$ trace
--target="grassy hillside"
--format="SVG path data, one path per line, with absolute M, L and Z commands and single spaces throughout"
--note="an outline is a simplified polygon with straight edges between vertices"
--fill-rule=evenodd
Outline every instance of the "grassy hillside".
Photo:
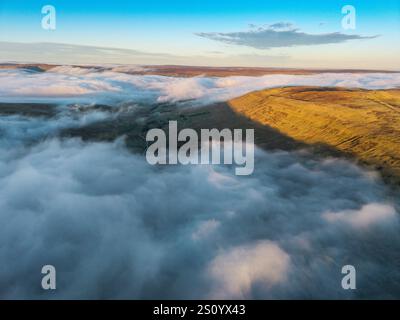
M 228 103 L 234 111 L 244 115 L 252 120 L 271 127 L 292 138 L 308 144 L 325 144 L 349 155 L 356 157 L 360 162 L 373 166 L 380 171 L 385 179 L 393 183 L 400 184 L 400 90 L 373 90 L 309 87 L 287 87 L 258 91 L 232 100 Z

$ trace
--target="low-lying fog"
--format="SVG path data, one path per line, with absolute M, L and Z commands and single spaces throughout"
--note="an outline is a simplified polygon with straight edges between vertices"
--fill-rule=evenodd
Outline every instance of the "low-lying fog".
M 330 158 L 319 160 L 306 151 L 288 152 L 283 151 L 267 152 L 256 148 L 255 171 L 251 176 L 235 176 L 233 167 L 212 165 L 152 167 L 142 155 L 129 153 L 122 138 L 112 143 L 86 142 L 77 139 L 57 137 L 57 130 L 68 127 L 78 127 L 111 116 L 106 112 L 95 111 L 76 116 L 62 111 L 57 117 L 35 118 L 23 116 L 0 116 L 0 298 L 312 298 L 400 298 L 400 232 L 398 195 L 385 186 L 376 173 L 362 169 L 347 161 Z M 0 71 L 0 101 L 55 101 L 62 106 L 69 102 L 112 103 L 127 101 L 152 103 L 193 99 L 195 105 L 224 100 L 253 90 L 284 85 L 332 85 L 369 88 L 384 88 L 400 86 L 400 76 L 396 74 L 326 74 L 307 76 L 274 75 L 261 77 L 195 78 L 172 78 L 157 76 L 134 76 L 110 71 L 101 73 L 72 67 L 60 67 L 44 74 L 18 70 Z M 57 291 L 41 290 L 41 267 L 48 263 L 57 268 Z M 343 290 L 341 286 L 341 268 L 349 263 L 357 269 L 357 290 Z

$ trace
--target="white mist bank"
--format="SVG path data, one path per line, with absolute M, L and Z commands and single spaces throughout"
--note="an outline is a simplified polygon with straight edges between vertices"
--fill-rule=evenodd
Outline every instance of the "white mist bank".
M 238 76 L 228 77 L 199 77 L 185 78 L 148 75 L 131 75 L 117 72 L 66 66 L 62 66 L 51 69 L 47 72 L 36 72 L 20 70 L 0 70 L 0 101 L 22 101 L 31 100 L 41 101 L 78 102 L 113 103 L 124 101 L 152 103 L 159 102 L 174 102 L 192 100 L 193 104 L 205 104 L 220 101 L 224 101 L 253 91 L 271 87 L 304 85 L 319 86 L 335 86 L 374 89 L 383 89 L 400 87 L 400 73 L 325 73 L 309 75 L 267 75 L 259 77 Z

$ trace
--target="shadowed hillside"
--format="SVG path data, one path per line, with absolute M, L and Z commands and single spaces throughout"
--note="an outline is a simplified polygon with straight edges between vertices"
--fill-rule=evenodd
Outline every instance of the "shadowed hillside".
M 184 107 L 177 104 L 165 104 L 124 106 L 114 107 L 102 105 L 87 106 L 78 108 L 74 105 L 67 107 L 71 116 L 92 111 L 101 111 L 109 113 L 108 118 L 81 126 L 62 129 L 60 135 L 64 137 L 79 137 L 85 140 L 112 141 L 124 135 L 127 146 L 133 151 L 143 153 L 148 145 L 145 139 L 146 133 L 153 128 L 161 128 L 168 132 L 168 121 L 177 119 L 179 128 L 192 128 L 199 132 L 203 128 L 230 128 L 255 128 L 255 142 L 259 147 L 269 150 L 292 150 L 309 148 L 315 156 L 328 156 L 351 157 L 357 159 L 361 164 L 370 165 L 379 170 L 387 183 L 400 185 L 400 90 L 370 90 L 316 87 L 286 87 L 254 92 L 232 100 L 228 103 L 218 103 L 202 107 Z M 53 105 L 39 104 L 19 104 L 1 103 L 0 114 L 7 115 L 19 114 L 27 116 L 54 117 L 58 110 Z
M 244 115 L 252 120 L 271 127 L 296 140 L 309 144 L 324 144 L 332 147 L 348 155 L 356 157 L 363 164 L 371 165 L 380 171 L 385 180 L 396 184 L 400 184 L 400 90 L 371 90 L 315 87 L 285 87 L 254 92 L 232 100 L 229 103 L 233 110 Z

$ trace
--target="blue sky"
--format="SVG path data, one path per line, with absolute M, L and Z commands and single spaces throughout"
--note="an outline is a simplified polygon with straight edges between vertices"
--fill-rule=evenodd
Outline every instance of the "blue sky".
M 184 1 L 180 0 L 158 1 L 75 1 L 0 0 L 0 60 L 7 61 L 12 60 L 35 61 L 48 58 L 49 62 L 72 63 L 136 63 L 161 64 L 166 63 L 208 65 L 231 65 L 287 67 L 369 68 L 400 69 L 400 0 L 378 1 L 365 0 L 359 1 L 288 1 L 249 0 L 238 2 L 223 0 Z M 49 4 L 56 8 L 57 28 L 52 31 L 41 29 L 41 7 Z M 356 8 L 356 30 L 344 30 L 341 25 L 342 18 L 341 7 L 350 4 Z M 81 46 L 116 48 L 135 50 L 130 54 L 127 50 L 113 57 Z M 53 50 L 47 45 L 47 54 L 41 57 L 35 43 L 54 43 Z M 268 26 L 280 22 L 291 23 L 287 30 L 270 30 Z M 66 53 L 59 44 L 69 44 L 76 45 Z M 268 47 L 272 39 L 278 37 L 277 43 L 272 47 Z M 338 32 L 342 34 L 341 39 L 331 35 Z M 328 35 L 320 37 L 315 44 L 315 35 Z M 289 40 L 289 45 L 284 40 L 285 35 Z M 297 37 L 303 39 L 299 45 Z M 19 44 L 10 46 L 10 42 Z

